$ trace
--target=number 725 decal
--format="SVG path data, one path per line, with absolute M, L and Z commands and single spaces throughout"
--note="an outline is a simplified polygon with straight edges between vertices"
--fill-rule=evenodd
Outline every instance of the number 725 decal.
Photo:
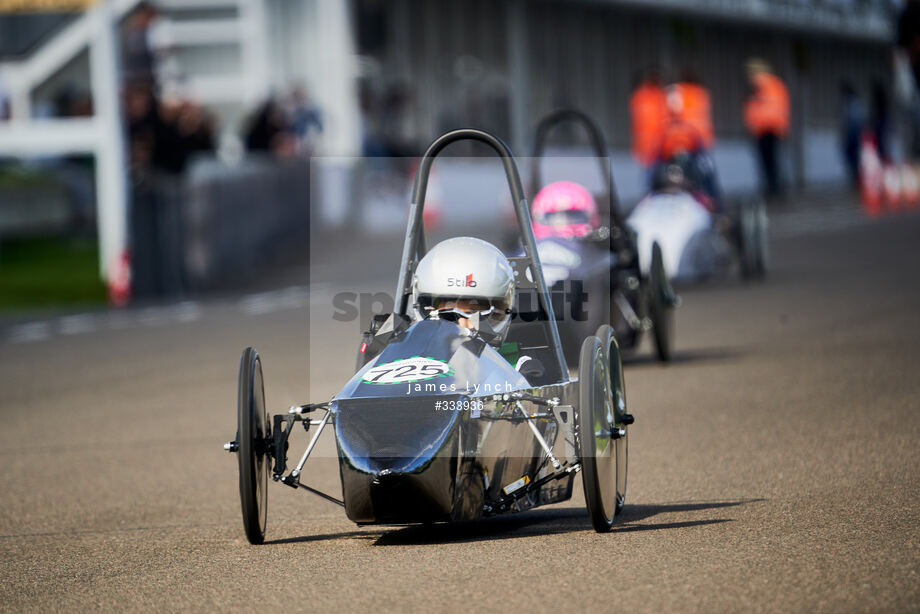
M 411 383 L 439 377 L 452 375 L 453 371 L 448 363 L 431 358 L 417 356 L 374 366 L 362 375 L 362 382 L 377 384 Z

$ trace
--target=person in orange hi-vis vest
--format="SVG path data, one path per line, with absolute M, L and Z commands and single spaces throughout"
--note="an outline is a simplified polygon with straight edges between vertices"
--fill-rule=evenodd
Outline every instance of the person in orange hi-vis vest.
M 714 145 L 714 132 L 712 124 L 710 99 L 708 91 L 701 83 L 695 73 L 689 69 L 685 69 L 680 82 L 672 86 L 673 95 L 679 96 L 680 101 L 678 114 L 680 119 L 695 127 L 702 139 L 703 147 L 707 150 L 711 150 Z
M 764 184 L 764 191 L 767 197 L 779 197 L 782 192 L 779 170 L 778 152 L 780 139 L 785 138 L 789 128 L 789 99 L 787 90 L 781 79 L 773 73 L 768 63 L 758 58 L 753 58 L 746 63 L 746 71 L 751 89 L 751 93 L 744 107 L 744 120 L 749 132 L 755 140 L 761 165 Z
M 636 80 L 637 84 L 631 97 L 629 105 L 632 124 L 632 152 L 636 160 L 644 167 L 650 167 L 658 158 L 664 126 L 667 119 L 667 105 L 665 92 L 661 84 L 660 76 L 656 68 L 650 68 L 641 77 Z
M 701 133 L 696 126 L 676 115 L 672 115 L 666 124 L 663 133 L 660 150 L 660 160 L 666 162 L 681 154 L 696 155 L 703 151 L 704 145 Z
M 721 192 L 711 151 L 715 140 L 711 117 L 710 97 L 707 90 L 690 70 L 685 70 L 681 82 L 668 87 L 667 93 L 668 117 L 662 139 L 661 160 L 666 161 L 683 150 L 692 156 L 694 167 L 702 182 L 702 187 L 713 202 L 717 212 L 722 210 Z

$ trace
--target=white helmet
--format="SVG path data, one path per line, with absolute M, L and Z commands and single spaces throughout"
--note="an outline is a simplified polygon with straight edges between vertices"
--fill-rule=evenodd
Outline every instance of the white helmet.
M 430 250 L 418 264 L 413 281 L 413 299 L 417 315 L 421 319 L 462 316 L 470 319 L 474 330 L 478 331 L 487 341 L 499 345 L 503 342 L 509 327 L 514 297 L 514 272 L 509 262 L 499 249 L 486 241 L 469 237 L 458 237 L 443 241 Z M 472 301 L 476 311 L 470 314 L 458 311 L 455 302 L 459 299 Z

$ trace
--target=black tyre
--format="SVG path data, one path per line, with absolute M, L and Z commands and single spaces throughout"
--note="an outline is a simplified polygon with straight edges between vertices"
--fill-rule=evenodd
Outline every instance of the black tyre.
M 766 266 L 766 247 L 767 243 L 766 230 L 766 216 L 762 201 L 755 199 L 746 199 L 740 203 L 737 232 L 741 276 L 745 280 L 752 280 L 760 278 L 765 274 Z
M 762 278 L 766 276 L 768 266 L 769 252 L 768 221 L 766 207 L 763 199 L 758 199 L 755 212 L 757 244 L 755 272 L 758 278 Z
M 656 353 L 659 360 L 664 361 L 670 360 L 673 348 L 674 308 L 674 292 L 664 267 L 662 252 L 659 245 L 656 241 L 653 245 L 649 281 L 649 293 L 648 302 Z
M 587 510 L 593 526 L 597 532 L 606 532 L 611 529 L 617 510 L 617 488 L 616 447 L 611 435 L 611 430 L 614 426 L 614 413 L 609 386 L 610 380 L 606 355 L 599 339 L 591 335 L 583 343 L 580 356 L 579 373 L 579 400 L 577 430 L 578 448 Z
M 239 470 L 239 485 L 244 528 L 248 540 L 253 544 L 264 543 L 267 517 L 267 492 L 271 462 L 269 453 L 271 437 L 270 420 L 265 407 L 263 377 L 259 355 L 254 348 L 249 347 L 244 350 L 241 358 L 238 389 L 238 430 L 237 434 Z
M 627 411 L 627 407 L 621 354 L 618 342 L 613 327 L 605 324 L 600 327 L 596 334 L 606 352 L 609 377 L 609 388 L 614 415 L 614 425 L 624 431 L 624 435 L 614 440 L 615 444 L 616 466 L 616 515 L 621 512 L 625 503 L 628 465 L 628 425 L 632 420 Z

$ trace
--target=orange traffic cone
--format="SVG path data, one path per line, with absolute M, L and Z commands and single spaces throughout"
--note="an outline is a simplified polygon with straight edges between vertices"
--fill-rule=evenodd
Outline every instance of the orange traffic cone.
M 110 304 L 116 307 L 124 307 L 129 302 L 131 295 L 131 264 L 130 253 L 125 249 L 121 254 L 110 266 L 107 278 L 107 283 L 109 299 Z
M 885 164 L 883 167 L 883 189 L 884 201 L 889 211 L 896 211 L 899 206 L 901 198 L 901 176 L 900 169 L 896 166 L 892 164 Z
M 860 152 L 860 165 L 859 170 L 861 199 L 864 210 L 868 216 L 876 217 L 881 214 L 881 207 L 883 176 L 883 168 L 874 143 L 870 137 L 863 137 Z
M 920 201 L 920 179 L 918 179 L 917 169 L 909 164 L 906 163 L 901 165 L 902 206 L 907 209 L 911 209 L 917 206 Z

